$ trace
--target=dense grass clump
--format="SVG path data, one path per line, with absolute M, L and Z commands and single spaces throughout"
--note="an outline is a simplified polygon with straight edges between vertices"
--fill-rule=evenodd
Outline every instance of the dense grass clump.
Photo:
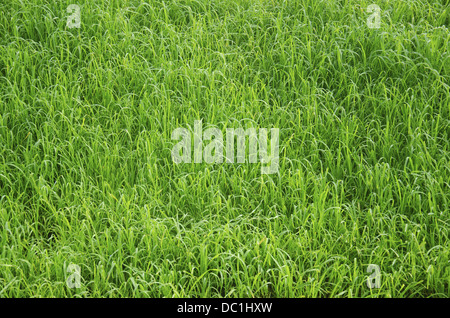
M 450 297 L 449 231 L 450 221 L 450 1 L 322 0 L 75 0 L 1 0 L 0 4 L 0 297 Z M 277 174 L 261 175 L 259 164 L 174 164 L 171 155 L 171 134 L 177 127 L 191 128 L 196 120 L 217 128 L 280 128 L 280 166 Z M 68 264 L 73 263 L 81 267 L 82 286 L 71 289 L 66 284 Z M 66 7 L 74 2 L 81 7 L 81 28 L 68 28 Z M 381 8 L 381 26 L 377 29 L 368 28 L 366 7 L 374 2 Z M 376 263 L 381 269 L 381 288 L 367 288 L 367 265 Z

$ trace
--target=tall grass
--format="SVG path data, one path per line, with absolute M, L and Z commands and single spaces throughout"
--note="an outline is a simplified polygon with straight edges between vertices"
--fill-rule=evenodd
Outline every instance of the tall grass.
M 263 0 L 133 0 L 89 1 L 9 0 L 0 3 L 0 297 L 449 297 L 450 146 L 450 12 L 449 1 Z M 255 127 L 280 128 L 280 166 L 277 175 L 261 175 L 257 164 L 173 164 L 171 132 L 178 127 L 190 127 L 198 120 L 222 128 Z M 68 289 L 66 267 L 70 262 L 81 266 L 82 287 Z M 66 7 L 74 2 L 81 7 L 81 28 L 68 29 Z M 368 29 L 366 7 L 374 2 L 381 7 L 381 28 Z M 367 288 L 367 265 L 378 264 L 382 272 L 380 289 Z

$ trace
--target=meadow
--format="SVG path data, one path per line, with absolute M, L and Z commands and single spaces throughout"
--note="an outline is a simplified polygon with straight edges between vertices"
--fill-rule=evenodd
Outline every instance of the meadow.
M 450 297 L 450 28 L 450 1 L 322 0 L 0 0 L 0 297 L 382 297 Z M 170 136 L 176 128 L 191 129 L 196 120 L 202 120 L 204 128 L 274 128 L 279 129 L 279 166 L 273 174 L 261 174 L 261 163 L 175 163 L 170 153 L 176 143 Z M 380 26 L 369 28 L 367 7 L 373 3 L 380 7 Z M 69 4 L 80 6 L 80 27 L 68 27 Z M 371 263 L 380 268 L 379 288 L 368 288 Z M 75 267 L 80 284 L 71 285 Z

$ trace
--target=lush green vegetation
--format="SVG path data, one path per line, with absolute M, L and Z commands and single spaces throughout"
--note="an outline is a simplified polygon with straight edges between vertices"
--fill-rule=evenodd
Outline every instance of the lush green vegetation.
M 151 0 L 61 0 L 1 0 L 0 13 L 0 297 L 431 297 L 450 297 L 450 268 L 449 257 L 450 193 L 450 16 L 449 1 L 413 0 L 394 1 L 356 0 Z M 201 118 L 205 127 L 280 128 L 280 166 L 277 174 L 261 175 L 259 164 L 175 164 L 171 157 L 173 129 L 191 126 Z M 71 263 L 81 266 L 82 287 L 68 289 L 66 266 Z M 374 2 L 381 7 L 381 26 L 377 29 L 368 28 L 366 7 Z M 66 7 L 74 2 L 81 7 L 81 28 L 68 28 Z M 378 264 L 381 270 L 381 288 L 367 288 L 367 265 Z

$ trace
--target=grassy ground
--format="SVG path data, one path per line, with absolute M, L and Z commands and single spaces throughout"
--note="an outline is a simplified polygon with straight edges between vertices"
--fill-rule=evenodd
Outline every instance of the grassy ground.
M 61 0 L 0 0 L 0 297 L 433 297 L 450 297 L 449 229 L 450 221 L 450 98 L 449 1 L 273 0 L 149 0 Z M 199 119 L 224 131 L 228 127 L 280 128 L 280 166 L 277 174 L 261 175 L 259 164 L 174 164 L 171 155 L 173 129 L 190 127 Z M 373 3 L 381 7 L 381 28 L 368 29 L 366 7 Z M 68 288 L 66 267 L 72 263 L 81 266 L 81 288 Z M 81 6 L 81 28 L 67 28 L 67 7 L 71 3 Z M 368 264 L 377 264 L 381 271 L 381 288 L 367 288 Z

